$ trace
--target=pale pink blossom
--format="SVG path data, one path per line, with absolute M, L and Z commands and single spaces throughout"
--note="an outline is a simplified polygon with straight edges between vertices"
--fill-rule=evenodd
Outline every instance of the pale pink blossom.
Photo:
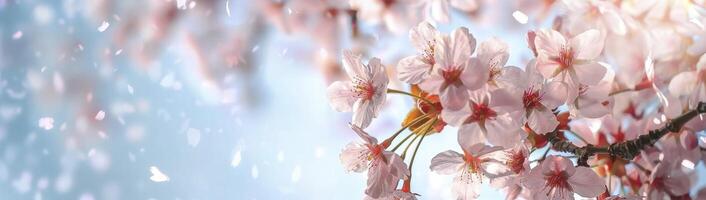
M 567 158 L 552 155 L 547 157 L 541 164 L 531 170 L 530 174 L 523 180 L 523 185 L 534 193 L 533 199 L 537 200 L 548 199 L 574 199 L 574 193 L 584 197 L 591 198 L 596 197 L 603 193 L 606 189 L 604 182 L 594 171 L 586 167 L 574 167 L 573 163 Z
M 327 90 L 329 101 L 334 110 L 341 112 L 348 112 L 353 111 L 353 116 L 352 123 L 360 127 L 364 128 L 368 126 L 373 118 L 377 116 L 386 98 L 386 91 L 389 80 L 384 67 L 378 58 L 372 58 L 367 65 L 363 64 L 359 55 L 355 55 L 348 51 L 344 51 L 343 56 L 343 66 L 351 81 L 337 81 L 331 84 Z
M 430 75 L 435 64 L 435 51 L 436 39 L 440 33 L 436 29 L 436 28 L 427 22 L 421 22 L 419 25 L 410 30 L 409 37 L 413 45 L 419 53 L 418 55 L 410 56 L 400 60 L 397 66 L 399 79 L 410 84 L 417 84 L 422 82 Z
M 430 93 L 439 95 L 441 104 L 445 109 L 454 110 L 458 110 L 464 107 L 469 97 L 468 91 L 479 89 L 484 83 L 486 78 L 477 74 L 483 70 L 479 65 L 469 65 L 468 61 L 475 49 L 476 40 L 468 31 L 466 28 L 459 28 L 454 31 L 450 37 L 439 35 L 436 40 L 435 53 L 435 63 L 434 68 L 430 76 L 420 84 L 420 88 Z
M 518 197 L 524 189 L 522 186 L 521 181 L 528 175 L 530 170 L 529 159 L 529 151 L 524 144 L 520 143 L 515 146 L 515 147 L 504 150 L 498 159 L 503 164 L 498 167 L 498 175 L 490 180 L 491 186 L 499 188 L 505 188 L 508 193 L 508 197 L 513 196 Z M 514 199 L 513 197 L 508 199 Z
M 696 65 L 696 71 L 688 71 L 682 72 L 673 77 L 669 85 L 669 90 L 671 93 L 681 97 L 686 97 L 688 100 L 688 104 L 693 108 L 700 101 L 706 101 L 706 54 L 703 54 Z
M 589 0 L 585 1 L 567 0 L 562 0 L 562 4 L 567 8 L 567 25 L 571 33 L 580 33 L 593 28 L 605 31 L 609 31 L 614 34 L 619 35 L 623 35 L 627 33 L 627 28 L 618 9 L 612 2 L 600 0 Z
M 491 172 L 498 166 L 492 167 L 493 165 L 501 162 L 497 160 L 497 154 L 503 147 L 491 147 L 482 143 L 470 144 L 476 141 L 463 140 L 459 137 L 459 143 L 463 150 L 463 154 L 450 150 L 438 154 L 432 158 L 430 169 L 438 174 L 447 175 L 455 175 L 454 182 L 452 188 L 453 193 L 456 199 L 476 199 L 480 194 L 480 185 L 485 178 L 489 176 L 491 177 L 496 176 Z
M 377 198 L 373 198 L 369 196 L 367 196 L 363 199 L 368 200 L 417 200 L 416 195 L 417 194 L 402 191 L 400 190 L 395 190 L 393 193 L 383 197 Z
M 612 109 L 613 104 L 613 99 L 610 93 L 612 89 L 614 73 L 610 70 L 604 79 L 595 85 L 591 86 L 580 83 L 576 84 L 569 84 L 569 91 L 567 101 L 569 108 L 574 115 L 590 118 L 599 118 L 608 114 L 609 114 Z M 602 65 L 601 68 L 605 69 Z
M 339 156 L 347 172 L 355 172 L 359 173 L 368 170 L 368 179 L 365 194 L 372 198 L 378 198 L 387 196 L 393 194 L 398 183 L 402 179 L 407 179 L 410 173 L 406 165 L 401 157 L 393 152 L 384 150 L 389 146 L 389 142 L 378 143 L 377 139 L 371 136 L 360 128 L 355 125 L 351 124 L 351 128 L 363 139 L 364 143 L 359 143 L 355 142 L 349 143 Z
M 474 69 L 478 69 L 475 76 L 487 76 L 486 84 L 485 90 L 479 91 L 480 93 L 484 93 L 490 90 L 496 89 L 505 86 L 498 80 L 504 71 L 504 67 L 509 58 L 508 45 L 504 42 L 496 38 L 491 38 L 491 39 L 481 42 L 478 48 L 477 55 L 470 61 L 470 65 L 475 65 L 470 68 Z
M 505 68 L 503 74 L 500 79 L 504 82 L 509 83 L 509 89 L 519 96 L 521 94 L 523 109 L 520 109 L 520 124 L 526 123 L 535 132 L 541 134 L 547 133 L 553 131 L 559 123 L 552 110 L 563 104 L 566 100 L 568 93 L 567 85 L 558 81 L 546 81 L 535 69 L 534 61 L 531 61 L 524 71 L 519 68 L 511 66 Z
M 603 47 L 603 41 L 599 31 L 592 29 L 577 35 L 567 40 L 562 34 L 554 30 L 542 30 L 538 31 L 534 42 L 538 52 L 537 63 L 537 69 L 546 79 L 555 78 L 566 83 L 576 85 L 580 84 L 589 85 L 594 85 L 598 83 L 606 73 L 607 69 L 596 62 L 595 59 L 601 54 Z
M 360 18 L 373 24 L 384 24 L 387 29 L 394 33 L 403 33 L 409 30 L 409 29 L 415 22 L 416 24 L 418 16 L 414 15 L 419 12 L 413 11 L 416 9 L 415 0 L 350 0 L 351 9 L 357 9 Z
M 427 19 L 431 19 L 438 22 L 444 23 L 448 23 L 450 20 L 449 16 L 450 14 L 450 9 L 453 8 L 460 10 L 464 12 L 470 12 L 474 11 L 478 8 L 478 4 L 477 0 L 425 0 L 420 3 L 423 3 L 426 16 Z
M 649 199 L 664 199 L 666 195 L 673 196 L 677 196 L 689 193 L 690 184 L 688 176 L 683 172 L 679 169 L 675 167 L 678 166 L 670 160 L 665 156 L 666 159 L 662 160 L 659 164 L 657 164 L 650 176 L 650 182 L 647 188 L 646 192 Z
M 449 124 L 453 126 L 460 126 L 458 131 L 459 139 L 462 138 L 475 142 L 483 142 L 487 141 L 491 144 L 506 147 L 512 147 L 522 139 L 522 135 L 519 124 L 511 118 L 510 113 L 517 111 L 522 107 L 520 100 L 516 98 L 506 90 L 502 89 L 498 89 L 489 93 L 472 97 L 469 103 L 463 109 L 456 111 L 452 111 L 442 110 L 442 118 Z

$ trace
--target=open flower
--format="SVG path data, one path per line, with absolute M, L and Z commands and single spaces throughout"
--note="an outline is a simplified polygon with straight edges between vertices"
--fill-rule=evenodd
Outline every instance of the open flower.
M 418 84 L 427 78 L 431 72 L 435 62 L 435 41 L 439 33 L 432 25 L 427 22 L 422 22 L 411 30 L 410 31 L 409 36 L 413 45 L 417 50 L 421 54 L 407 57 L 399 61 L 398 66 L 399 79 L 410 84 Z
M 604 181 L 588 167 L 574 167 L 572 162 L 566 158 L 558 156 L 548 156 L 540 165 L 532 169 L 528 177 L 523 181 L 523 185 L 534 193 L 534 199 L 574 199 L 574 193 L 584 197 L 590 198 L 597 197 L 605 191 Z
M 504 42 L 496 38 L 491 38 L 491 39 L 481 42 L 478 48 L 477 55 L 470 63 L 470 65 L 479 65 L 477 66 L 472 66 L 473 69 L 481 69 L 481 70 L 476 71 L 477 76 L 487 76 L 485 90 L 479 92 L 483 93 L 504 86 L 497 81 L 504 72 L 504 67 L 509 58 L 508 45 Z
M 387 196 L 393 194 L 400 179 L 407 179 L 410 173 L 402 158 L 398 155 L 385 149 L 389 146 L 389 142 L 378 143 L 376 138 L 372 137 L 360 128 L 355 125 L 351 124 L 351 128 L 364 140 L 364 143 L 349 143 L 339 156 L 347 172 L 362 172 L 368 169 L 368 174 L 367 187 L 364 193 L 372 198 L 378 198 Z
M 568 92 L 567 86 L 564 83 L 557 81 L 546 82 L 542 76 L 535 69 L 534 61 L 531 61 L 529 65 L 526 67 L 526 71 L 513 66 L 507 67 L 503 70 L 504 72 L 500 80 L 508 83 L 509 89 L 517 94 L 521 94 L 523 109 L 520 109 L 521 119 L 520 124 L 526 123 L 535 133 L 544 134 L 553 131 L 559 124 L 552 110 L 563 104 L 567 98 Z
M 669 85 L 669 89 L 671 93 L 680 96 L 684 96 L 688 97 L 688 102 L 691 107 L 695 107 L 696 104 L 700 101 L 706 101 L 706 54 L 703 54 L 696 65 L 696 71 L 688 71 L 682 72 L 673 77 Z
M 341 112 L 348 112 L 353 111 L 353 117 L 352 122 L 357 126 L 364 128 L 368 126 L 373 118 L 377 116 L 386 98 L 386 90 L 389 81 L 384 67 L 378 58 L 372 58 L 366 66 L 362 63 L 359 55 L 354 55 L 348 51 L 343 51 L 343 66 L 351 81 L 341 82 L 343 81 L 336 81 L 329 86 L 327 90 L 329 101 L 334 110 Z
M 521 184 L 521 180 L 525 178 L 529 173 L 530 169 L 529 162 L 529 149 L 523 144 L 519 144 L 514 147 L 504 150 L 502 154 L 498 157 L 502 164 L 498 169 L 498 176 L 491 179 L 491 185 L 498 188 L 505 188 L 508 193 L 507 197 L 516 197 L 522 193 L 524 189 Z M 509 199 L 516 199 L 514 198 L 506 198 Z
M 573 84 L 595 85 L 602 79 L 607 69 L 593 60 L 599 56 L 603 48 L 603 41 L 599 31 L 592 29 L 575 36 L 568 40 L 560 33 L 554 30 L 542 30 L 538 31 L 534 42 L 538 52 L 537 65 L 537 70 L 546 78 L 557 78 L 562 81 Z
M 469 65 L 468 62 L 475 49 L 476 40 L 468 31 L 466 28 L 457 28 L 450 37 L 439 35 L 436 40 L 435 53 L 435 63 L 434 68 L 430 76 L 420 84 L 420 88 L 426 91 L 440 96 L 441 104 L 445 109 L 456 110 L 463 108 L 467 101 L 469 91 L 479 89 L 487 78 L 477 74 L 483 70 L 479 65 Z
M 465 12 L 472 12 L 478 8 L 478 3 L 474 0 L 427 0 L 420 2 L 425 4 L 424 8 L 427 15 L 427 19 L 432 19 L 438 22 L 445 23 L 450 21 L 449 17 L 450 7 L 458 9 Z
M 453 126 L 460 126 L 458 133 L 460 138 L 466 138 L 471 141 L 476 142 L 488 142 L 493 145 L 497 145 L 505 147 L 512 147 L 522 139 L 519 126 L 512 119 L 508 114 L 516 111 L 521 108 L 521 104 L 518 99 L 504 89 L 498 89 L 486 94 L 480 95 L 472 98 L 466 107 L 457 111 L 452 111 L 442 110 L 442 117 L 447 123 Z
M 503 148 L 499 147 L 491 147 L 481 143 L 471 144 L 473 141 L 459 139 L 459 143 L 464 151 L 463 155 L 452 150 L 450 150 L 440 153 L 433 157 L 431 162 L 430 169 L 436 173 L 446 175 L 455 174 L 455 176 L 452 190 L 457 199 L 476 199 L 479 195 L 480 189 L 480 185 L 485 177 L 490 176 L 492 177 L 496 174 L 492 174 L 490 170 L 493 170 L 492 164 L 501 163 L 495 158 L 497 153 Z
M 654 171 L 650 176 L 650 183 L 647 189 L 647 195 L 649 199 L 663 199 L 667 194 L 671 196 L 678 196 L 686 194 L 689 192 L 690 185 L 688 175 L 681 171 L 681 169 L 676 168 L 675 164 L 665 156 L 665 158 L 655 167 Z

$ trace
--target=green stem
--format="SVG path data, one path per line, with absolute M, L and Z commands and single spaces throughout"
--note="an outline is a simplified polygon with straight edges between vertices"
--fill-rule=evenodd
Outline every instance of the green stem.
M 435 118 L 433 121 L 427 128 L 424 132 L 424 133 L 420 139 L 420 140 L 414 151 L 414 152 L 410 161 L 409 169 L 410 173 L 418 150 L 425 137 L 429 132 L 432 128 L 435 123 L 437 122 L 438 118 Z
M 396 138 L 399 134 L 408 128 L 420 122 L 424 119 L 430 115 L 430 113 L 429 113 L 419 116 L 406 125 L 400 128 L 400 129 L 387 139 L 384 141 L 390 142 Z
M 429 104 L 432 105 L 433 105 L 433 102 L 425 98 L 408 92 L 399 90 L 391 89 L 388 88 L 387 90 L 387 94 L 388 93 L 394 94 L 392 93 L 401 94 L 407 95 L 420 100 L 424 101 Z M 433 106 L 432 109 L 434 109 Z
M 417 134 L 414 134 L 415 136 L 409 144 L 408 142 L 408 144 L 403 151 L 402 155 L 401 153 L 401 158 L 405 159 L 404 158 L 406 157 L 406 152 L 407 154 L 408 150 L 414 142 L 415 141 L 417 141 L 415 140 L 421 136 Z

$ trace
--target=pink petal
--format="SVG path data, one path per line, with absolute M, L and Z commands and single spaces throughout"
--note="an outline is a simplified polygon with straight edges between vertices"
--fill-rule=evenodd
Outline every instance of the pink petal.
M 431 161 L 430 170 L 431 170 L 439 174 L 447 175 L 450 174 L 458 173 L 465 163 L 464 159 L 462 154 L 456 152 L 451 150 L 449 150 L 440 153 L 433 157 Z
M 364 71 L 364 66 L 360 59 L 361 59 L 360 55 L 355 54 L 349 50 L 345 50 L 344 52 L 343 50 L 343 66 L 345 70 L 349 77 L 353 78 L 357 77 L 362 78 L 368 81 L 370 77 Z
M 344 167 L 347 172 L 355 172 L 359 173 L 364 171 L 368 168 L 368 163 L 367 156 L 361 159 L 361 156 L 369 155 L 370 151 L 366 146 L 351 142 L 344 148 L 339 157 Z
M 691 71 L 685 71 L 687 72 L 682 72 L 673 77 L 668 87 L 670 92 L 678 96 L 684 96 L 692 94 L 694 92 L 697 82 L 697 75 L 695 72 Z
M 372 145 L 376 145 L 377 143 L 377 139 L 371 136 L 361 128 L 358 126 L 353 124 L 349 124 L 350 128 L 362 139 L 368 144 Z
M 476 0 L 450 0 L 450 3 L 453 7 L 466 12 L 470 12 L 476 10 L 478 7 Z
M 462 148 L 466 148 L 470 147 L 474 144 L 478 143 L 482 143 L 486 141 L 486 140 L 480 128 L 477 123 L 472 123 L 470 124 L 465 124 L 460 127 L 458 131 L 458 137 L 457 135 L 458 142 Z
M 549 109 L 553 109 L 558 107 L 562 105 L 566 102 L 568 95 L 568 88 L 565 83 L 557 81 L 553 81 L 546 84 L 542 89 L 542 97 L 541 102 L 545 107 Z
M 437 64 L 434 68 L 436 69 L 432 72 L 432 74 L 419 84 L 419 87 L 423 90 L 430 93 L 435 94 L 440 94 L 440 89 L 442 85 L 445 81 L 441 74 L 441 69 L 438 67 L 440 67 L 437 62 Z
M 433 19 L 439 22 L 445 23 L 449 22 L 449 6 L 447 1 L 431 1 L 433 2 L 428 2 L 429 10 L 431 14 L 432 19 Z
M 622 35 L 626 34 L 627 30 L 627 28 L 624 22 L 617 11 L 612 9 L 608 11 L 603 13 L 602 17 L 603 21 L 610 30 L 614 33 L 618 35 Z
M 594 171 L 589 168 L 585 167 L 577 167 L 574 174 L 568 179 L 569 184 L 570 184 L 573 191 L 581 196 L 590 198 L 599 196 L 601 194 L 605 191 L 605 187 L 604 180 L 597 175 Z
M 526 72 L 519 68 L 514 66 L 508 66 L 503 68 L 503 70 L 501 74 L 496 80 L 502 88 L 507 88 L 514 91 L 522 91 L 528 87 L 528 83 L 527 76 Z M 542 78 L 541 76 L 540 74 L 540 78 Z
M 487 131 L 485 135 L 486 135 L 488 142 L 493 145 L 505 147 L 511 147 L 515 145 L 521 141 L 522 137 L 519 127 L 512 123 L 511 119 L 507 116 L 499 116 L 494 120 L 489 120 L 485 122 L 486 127 Z
M 539 54 L 550 56 L 558 56 L 561 48 L 563 45 L 567 44 L 566 39 L 558 32 L 554 30 L 541 30 L 538 31 L 534 42 Z
M 374 115 L 374 111 L 375 107 L 373 106 L 369 100 L 366 100 L 360 99 L 354 103 L 353 110 L 353 115 L 352 124 L 353 124 L 362 128 L 367 128 L 372 120 L 372 119 Z
M 583 60 L 591 60 L 599 56 L 604 46 L 600 31 L 595 29 L 591 29 L 573 37 L 570 42 L 571 44 L 571 48 L 576 52 L 575 58 Z
M 440 91 L 440 99 L 442 106 L 446 109 L 455 110 L 459 110 L 465 106 L 468 100 L 468 91 L 463 87 L 459 87 L 455 85 L 448 85 L 444 90 Z
M 352 111 L 353 105 L 357 99 L 358 99 L 356 95 L 353 91 L 353 87 L 352 83 L 348 82 L 336 81 L 330 85 L 327 89 L 327 95 L 330 104 L 333 109 L 339 112 L 348 112 Z
M 508 91 L 504 89 L 496 89 L 490 93 L 490 98 L 489 107 L 498 113 L 499 115 L 512 112 L 519 110 L 523 107 L 521 98 L 517 95 L 513 95 Z
M 557 127 L 559 123 L 554 115 L 550 110 L 546 109 L 539 109 L 531 111 L 531 112 L 527 120 L 529 127 L 537 133 L 542 134 L 548 133 L 552 131 Z
M 596 62 L 589 62 L 589 63 L 578 65 L 575 64 L 573 68 L 575 71 L 579 82 L 585 85 L 595 85 L 599 83 L 603 78 L 607 71 L 605 67 L 601 65 Z
M 455 127 L 461 126 L 464 122 L 470 115 L 470 108 L 467 103 L 462 109 L 454 111 L 452 110 L 446 109 L 442 109 L 441 114 L 443 120 L 448 124 Z
M 502 41 L 496 38 L 492 38 L 481 43 L 478 50 L 477 55 L 482 64 L 487 65 L 486 67 L 490 68 L 495 67 L 503 67 L 507 61 L 509 57 L 508 49 L 508 45 Z
M 417 26 L 410 30 L 409 37 L 413 45 L 417 50 L 422 51 L 426 50 L 429 46 L 429 42 L 433 42 L 438 33 L 435 27 L 428 23 L 429 22 L 423 21 L 425 22 L 420 22 Z
M 476 40 L 473 35 L 469 33 L 467 28 L 463 27 L 455 29 L 452 34 L 450 40 L 451 44 L 449 49 L 450 53 L 448 58 L 451 59 L 452 63 L 457 64 L 461 64 L 467 62 L 471 55 L 475 51 Z
M 466 200 L 477 199 L 480 195 L 480 184 L 477 183 L 472 181 L 464 180 L 459 176 L 457 176 L 454 180 L 452 187 L 452 192 L 456 198 L 457 199 L 462 200 Z
M 560 69 L 560 64 L 550 58 L 553 55 L 539 54 L 537 58 L 536 64 L 536 68 L 539 73 L 545 78 L 549 79 L 552 78 L 557 75 L 557 72 L 560 72 L 561 68 Z
M 398 76 L 400 80 L 410 84 L 417 84 L 422 82 L 425 78 L 429 76 L 430 72 L 431 72 L 432 66 L 425 62 L 417 56 L 411 56 L 400 60 L 397 66 Z
M 488 79 L 488 73 L 489 73 L 488 69 L 483 66 L 479 63 L 478 59 L 474 58 L 471 58 L 464 67 L 465 67 L 460 77 L 463 84 L 466 89 L 471 91 L 476 90 L 484 86 Z

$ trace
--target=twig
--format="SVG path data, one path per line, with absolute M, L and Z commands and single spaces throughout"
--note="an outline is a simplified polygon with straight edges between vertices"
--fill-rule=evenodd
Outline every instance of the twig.
M 630 161 L 642 151 L 646 147 L 654 145 L 659 139 L 668 133 L 681 131 L 682 126 L 698 115 L 706 112 L 706 102 L 699 102 L 697 108 L 689 111 L 676 118 L 672 119 L 662 128 L 649 131 L 647 135 L 642 135 L 635 139 L 623 142 L 612 144 L 608 147 L 596 147 L 591 144 L 588 144 L 583 147 L 579 147 L 568 141 L 561 139 L 558 135 L 558 130 L 546 134 L 548 140 L 554 149 L 558 151 L 571 153 L 579 157 L 577 163 L 580 166 L 584 166 L 588 167 L 587 161 L 589 157 L 599 153 L 609 154 L 614 157 L 619 157 Z

